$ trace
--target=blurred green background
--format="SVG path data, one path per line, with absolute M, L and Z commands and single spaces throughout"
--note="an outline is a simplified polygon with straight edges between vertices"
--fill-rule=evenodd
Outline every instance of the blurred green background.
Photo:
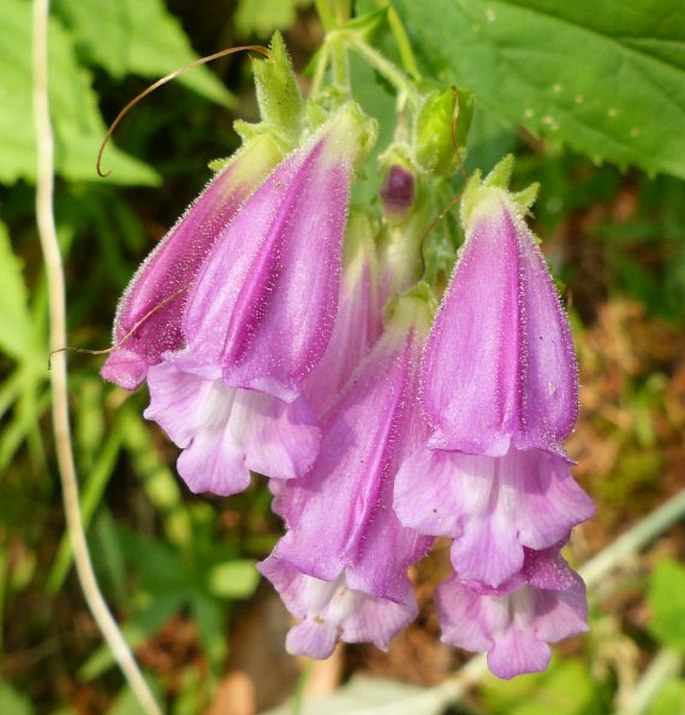
M 579 482 L 598 502 L 598 515 L 575 534 L 569 556 L 575 567 L 599 552 L 682 489 L 685 469 L 685 190 L 681 157 L 667 158 L 682 145 L 683 122 L 669 145 L 670 119 L 683 115 L 683 96 L 673 96 L 674 114 L 665 118 L 648 106 L 639 108 L 641 122 L 651 113 L 656 151 L 606 147 L 611 164 L 596 161 L 581 130 L 530 120 L 508 101 L 505 83 L 476 93 L 476 114 L 468 142 L 467 168 L 489 169 L 508 150 L 518 157 L 513 187 L 542 183 L 535 211 L 536 229 L 569 307 L 582 367 L 582 416 L 568 446 Z M 201 55 L 244 42 L 265 42 L 280 28 L 306 90 L 306 67 L 324 37 L 313 3 L 302 0 L 117 0 L 56 0 L 52 3 L 50 73 L 57 170 L 55 211 L 67 277 L 69 344 L 89 348 L 106 348 L 117 300 L 138 265 L 210 178 L 208 163 L 235 150 L 234 118 L 257 119 L 248 58 L 236 54 L 188 74 L 147 98 L 122 123 L 103 158 L 110 177 L 98 179 L 94 161 L 107 125 L 132 97 L 160 76 Z M 144 390 L 131 395 L 104 383 L 97 374 L 102 358 L 73 354 L 69 359 L 74 442 L 90 546 L 102 588 L 157 693 L 173 715 L 244 713 L 277 705 L 299 687 L 301 666 L 285 654 L 282 643 L 288 618 L 253 568 L 279 538 L 281 524 L 269 511 L 270 496 L 262 481 L 230 500 L 192 497 L 174 474 L 175 451 L 156 426 L 143 421 Z M 49 415 L 46 287 L 34 216 L 36 164 L 31 101 L 31 4 L 23 0 L 4 0 L 0 9 L 0 548 L 0 714 L 138 713 L 84 603 L 67 544 Z M 487 679 L 449 712 L 585 715 L 619 712 L 671 715 L 684 712 L 685 584 L 683 525 L 679 523 L 591 590 L 591 632 L 561 645 L 548 673 L 504 682 Z M 441 644 L 428 591 L 434 586 L 444 549 L 439 548 L 415 573 L 422 617 L 383 654 L 363 646 L 348 647 L 308 683 L 339 684 L 362 673 L 385 677 L 388 702 L 397 696 L 391 682 L 433 687 L 449 677 L 467 657 Z M 462 44 L 446 60 L 432 44 L 443 41 L 408 0 L 396 5 L 422 69 L 442 84 L 487 82 L 487 57 Z M 644 52 L 661 58 L 685 85 L 683 16 L 671 2 L 655 2 L 651 13 L 676 12 L 670 40 L 645 27 Z M 389 139 L 394 103 L 390 88 L 368 69 L 353 62 L 352 85 L 367 110 L 381 119 L 381 145 Z M 379 36 L 378 45 L 400 60 L 389 30 Z M 517 10 L 516 2 L 482 4 L 493 12 Z M 545 2 L 519 3 L 542 17 Z M 359 13 L 387 4 L 359 1 Z M 478 12 L 478 3 L 465 2 L 465 12 Z M 532 59 L 531 73 L 546 71 Z

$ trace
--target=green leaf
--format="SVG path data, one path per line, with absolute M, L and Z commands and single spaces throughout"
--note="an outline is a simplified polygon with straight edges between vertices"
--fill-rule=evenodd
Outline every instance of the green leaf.
M 547 715 L 552 712 L 567 715 L 602 715 L 607 712 L 605 703 L 601 703 L 596 686 L 586 665 L 579 660 L 554 660 L 547 672 L 519 676 L 511 681 L 504 681 L 489 677 L 484 684 L 484 698 L 487 704 L 487 712 L 493 715 Z
M 191 601 L 191 610 L 193 619 L 198 629 L 198 633 L 203 649 L 214 671 L 218 674 L 227 654 L 228 648 L 226 633 L 226 612 L 220 603 L 198 592 Z
M 131 73 L 152 78 L 161 77 L 193 61 L 197 58 L 178 20 L 168 13 L 162 0 L 58 0 L 53 5 L 53 11 L 65 20 L 73 30 L 78 48 L 89 62 L 99 65 L 115 78 L 121 78 Z M 228 107 L 232 104 L 232 96 L 216 76 L 206 67 L 199 67 L 178 77 L 178 82 L 208 99 Z
M 247 598 L 254 592 L 259 581 L 259 576 L 255 567 L 255 561 L 250 559 L 228 561 L 218 564 L 211 569 L 208 576 L 208 589 L 211 594 L 223 598 Z
M 262 38 L 267 38 L 276 30 L 287 29 L 295 22 L 297 7 L 306 7 L 311 4 L 311 0 L 241 0 L 236 11 L 234 20 L 239 36 L 246 37 L 253 35 Z
M 660 691 L 657 695 L 647 711 L 645 715 L 685 715 L 685 680 L 679 679 L 668 682 Z
M 34 345 L 34 338 L 30 313 L 28 307 L 28 293 L 24 280 L 22 270 L 22 263 L 12 250 L 9 236 L 6 226 L 0 222 L 0 314 L 2 318 L 0 322 L 0 350 L 19 361 L 24 361 L 31 352 Z
M 70 180 L 99 180 L 95 168 L 98 149 L 106 130 L 97 106 L 97 97 L 91 86 L 91 76 L 77 63 L 71 35 L 55 20 L 51 19 L 49 25 L 49 79 L 51 112 L 55 142 L 56 173 Z M 31 33 L 31 4 L 20 0 L 3 0 L 3 26 L 0 35 L 0 167 L 0 182 L 12 183 L 22 178 L 34 184 L 36 177 L 36 151 L 32 94 L 33 72 L 30 48 L 33 44 Z M 145 164 L 127 155 L 110 143 L 106 156 L 106 166 L 113 171 L 108 181 L 121 184 L 158 184 L 158 175 Z
M 669 560 L 664 560 L 657 563 L 652 574 L 647 599 L 653 613 L 653 617 L 649 627 L 650 632 L 663 644 L 680 650 L 685 649 L 685 568 L 677 562 Z
M 18 692 L 8 683 L 4 681 L 0 681 L 0 712 L 15 715 L 30 715 L 35 711 L 28 698 Z
M 429 68 L 444 79 L 472 89 L 476 95 L 476 102 L 539 135 L 565 144 L 599 162 L 606 160 L 623 167 L 632 163 L 651 173 L 662 171 L 685 179 L 685 92 L 685 14 L 680 0 L 634 0 L 630 3 L 556 2 L 549 0 L 432 0 L 394 0 Z

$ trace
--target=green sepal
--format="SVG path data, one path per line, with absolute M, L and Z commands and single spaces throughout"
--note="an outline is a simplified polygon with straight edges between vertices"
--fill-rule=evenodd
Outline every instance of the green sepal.
M 484 186 L 488 186 L 500 188 L 506 190 L 508 189 L 512 174 L 514 165 L 514 155 L 508 154 L 494 167 L 482 182 Z
M 297 145 L 302 131 L 304 103 L 298 87 L 296 77 L 281 34 L 277 31 L 271 40 L 269 56 L 264 59 L 252 59 L 257 102 L 260 110 L 261 122 L 256 124 L 250 124 L 241 120 L 234 122 L 234 129 L 245 142 L 259 133 L 268 132 L 272 134 L 288 149 Z
M 524 189 L 511 195 L 512 200 L 514 201 L 524 215 L 529 212 L 536 200 L 539 192 L 540 186 L 539 182 L 534 182 Z
M 221 157 L 210 160 L 207 165 L 211 172 L 217 173 L 221 171 L 230 161 L 230 157 Z
M 537 197 L 540 188 L 539 183 L 535 182 L 519 192 L 514 193 L 510 191 L 509 187 L 514 166 L 514 156 L 510 154 L 500 161 L 481 182 L 481 171 L 475 171 L 468 181 L 464 189 L 461 202 L 461 216 L 462 224 L 466 227 L 475 207 L 487 197 L 496 194 L 504 194 L 514 210 L 522 217 L 529 213 L 531 208 Z
M 389 301 L 385 309 L 384 321 L 388 329 L 394 329 L 404 332 L 410 329 L 416 330 L 423 337 L 427 337 L 438 307 L 438 302 L 432 288 L 425 281 L 418 281 L 413 287 L 401 294 L 393 296 Z

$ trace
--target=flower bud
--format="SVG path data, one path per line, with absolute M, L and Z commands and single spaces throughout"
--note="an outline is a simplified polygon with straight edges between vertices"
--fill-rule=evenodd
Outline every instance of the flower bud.
M 441 92 L 435 92 L 428 96 L 417 118 L 414 131 L 414 157 L 418 166 L 428 173 L 445 176 L 452 175 L 463 159 L 463 148 L 470 124 L 473 111 L 473 93 L 467 90 L 458 90 L 453 87 Z M 454 118 L 457 111 L 457 122 L 454 126 Z

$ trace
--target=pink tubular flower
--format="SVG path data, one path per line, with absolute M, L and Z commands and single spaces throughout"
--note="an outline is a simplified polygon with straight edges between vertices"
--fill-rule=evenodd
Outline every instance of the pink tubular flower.
M 182 331 L 183 308 L 194 280 L 215 242 L 235 215 L 244 201 L 280 160 L 280 153 L 272 139 L 264 134 L 254 138 L 219 172 L 176 224 L 155 248 L 138 270 L 121 299 L 114 322 L 113 339 L 115 347 L 101 370 L 102 377 L 126 389 L 135 389 L 143 382 L 150 366 L 159 363 L 163 352 L 181 348 L 184 343 Z
M 271 555 L 259 565 L 259 571 L 273 583 L 289 611 L 302 621 L 289 630 L 286 640 L 286 648 L 289 653 L 323 659 L 331 655 L 339 639 L 350 643 L 371 642 L 381 649 L 386 651 L 393 637 L 416 617 L 418 610 L 411 588 L 408 584 L 402 602 L 396 602 L 353 589 L 347 584 L 343 575 L 332 581 L 325 581 L 308 575 Z
M 487 589 L 477 583 L 461 581 L 456 575 L 438 587 L 436 595 L 438 613 L 443 630 L 443 642 L 469 650 L 488 652 L 488 665 L 494 674 L 502 678 L 509 678 L 522 673 L 541 671 L 547 667 L 551 654 L 549 644 L 587 630 L 587 604 L 584 584 L 578 575 L 570 569 L 560 555 L 557 546 L 541 552 L 527 551 L 523 568 L 518 575 L 498 589 Z
M 497 173 L 482 184 L 471 183 L 464 194 L 462 212 L 467 238 L 427 344 L 422 367 L 422 404 L 432 428 L 429 438 L 403 463 L 395 482 L 394 505 L 402 523 L 428 535 L 446 535 L 453 538 L 452 563 L 460 577 L 498 588 L 522 568 L 525 548 L 543 550 L 558 542 L 574 525 L 591 517 L 594 504 L 572 479 L 561 440 L 572 430 L 577 410 L 577 367 L 568 325 L 535 239 L 521 218 L 522 209 L 515 196 L 492 184 L 498 177 Z
M 470 183 L 462 201 L 462 220 L 467 238 L 427 344 L 423 370 L 424 382 L 423 405 L 434 430 L 431 447 L 492 456 L 504 456 L 512 446 L 518 449 L 539 449 L 565 455 L 561 442 L 570 434 L 577 416 L 578 402 L 577 365 L 569 325 L 536 240 L 523 219 L 524 209 L 513 194 L 486 181 L 481 185 Z
M 249 484 L 249 469 L 281 480 L 302 475 L 316 458 L 320 436 L 317 422 L 302 392 L 302 382 L 324 354 L 332 332 L 338 306 L 342 239 L 345 229 L 350 180 L 354 164 L 365 146 L 367 125 L 353 104 L 337 112 L 306 145 L 283 161 L 245 203 L 230 224 L 225 228 L 204 264 L 188 298 L 182 327 L 186 345 L 182 350 L 164 353 L 162 362 L 148 371 L 151 402 L 144 415 L 160 424 L 183 452 L 178 461 L 179 472 L 193 491 L 211 491 L 221 495 L 237 493 Z
M 412 618 L 414 610 L 407 568 L 427 552 L 432 541 L 401 525 L 391 506 L 393 477 L 402 457 L 425 436 L 425 425 L 417 418 L 417 371 L 423 331 L 427 328 L 426 305 L 422 298 L 406 296 L 383 336 L 354 375 L 322 426 L 323 436 L 319 456 L 309 472 L 299 479 L 283 485 L 275 500 L 274 509 L 284 517 L 288 530 L 274 550 L 272 559 L 318 584 L 316 594 L 325 594 L 325 609 L 342 587 L 348 595 L 341 601 L 350 605 L 354 593 L 354 602 L 379 604 L 387 601 L 401 606 L 400 610 L 383 607 L 383 611 Z M 385 642 L 387 631 L 381 629 L 371 640 Z M 337 626 L 342 639 L 347 640 L 343 619 Z M 311 605 L 323 624 L 327 619 L 316 610 L 324 607 Z M 293 612 L 301 617 L 304 606 Z

